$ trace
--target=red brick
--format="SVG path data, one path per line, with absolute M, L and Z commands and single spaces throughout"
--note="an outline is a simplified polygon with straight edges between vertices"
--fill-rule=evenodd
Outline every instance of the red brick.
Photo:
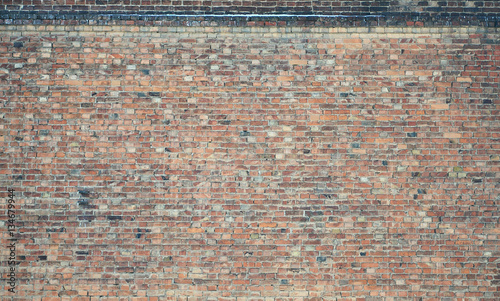
M 0 179 L 2 190 L 1 219 L 6 220 L 7 187 L 16 189 L 16 217 L 20 260 L 17 298 L 29 300 L 251 300 L 460 299 L 499 300 L 498 257 L 500 231 L 498 227 L 499 107 L 498 67 L 500 61 L 497 30 L 493 27 L 425 27 L 421 28 L 377 27 L 301 26 L 287 27 L 266 20 L 228 25 L 223 21 L 185 21 L 101 20 L 94 25 L 79 25 L 77 20 L 44 21 L 37 25 L 17 20 L 0 25 Z M 150 9 L 161 11 L 163 3 L 153 2 Z M 135 0 L 128 5 L 140 8 Z

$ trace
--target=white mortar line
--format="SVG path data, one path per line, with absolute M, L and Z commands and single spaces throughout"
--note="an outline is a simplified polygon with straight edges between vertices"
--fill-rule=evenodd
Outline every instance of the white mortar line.
M 102 14 L 98 12 L 95 12 L 96 16 L 97 15 L 112 16 L 130 16 L 153 17 L 245 17 L 249 18 L 254 17 L 309 17 L 328 18 L 341 17 L 345 18 L 354 17 L 383 17 L 383 15 L 327 15 L 305 14 L 298 15 L 288 14 L 223 14 L 225 15 L 219 14 L 134 14 L 132 13 L 128 14 L 124 13 L 110 14 Z M 90 14 L 94 13 L 93 11 L 89 11 Z

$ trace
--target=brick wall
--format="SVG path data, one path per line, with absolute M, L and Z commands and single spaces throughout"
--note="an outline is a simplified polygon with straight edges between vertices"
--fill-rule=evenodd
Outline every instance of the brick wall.
M 15 296 L 4 289 L 0 294 L 16 300 L 475 300 L 499 300 L 499 129 L 499 73 L 500 47 L 497 29 L 477 27 L 447 28 L 347 28 L 256 26 L 141 26 L 118 20 L 107 25 L 1 25 L 0 30 L 0 187 L 5 200 L 7 188 L 16 189 L 19 282 Z M 7 233 L 2 221 L 2 256 L 6 255 Z M 6 222 L 6 204 L 2 201 L 0 219 Z M 6 273 L 6 260 L 2 259 L 2 278 Z
M 279 0 L 256 0 L 238 1 L 228 0 L 224 1 L 210 0 L 189 1 L 173 0 L 86 0 L 25 0 L 21 1 L 13 0 L 1 0 L 0 7 L 6 10 L 65 11 L 129 11 L 133 12 L 150 11 L 162 12 L 221 13 L 292 13 L 339 14 L 369 14 L 403 12 L 456 13 L 470 13 L 474 14 L 487 13 L 500 13 L 500 2 L 495 0 L 484 1 L 470 0 L 444 1 L 431 0 L 427 1 L 417 0 L 391 0 L 350 1 L 345 0 L 329 1 L 294 0 L 285 1 Z

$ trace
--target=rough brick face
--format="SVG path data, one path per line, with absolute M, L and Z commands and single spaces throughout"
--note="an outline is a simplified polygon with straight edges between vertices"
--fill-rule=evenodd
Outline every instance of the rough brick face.
M 55 1 L 25 0 L 2 0 L 0 8 L 7 10 L 70 11 L 141 11 L 158 12 L 162 11 L 177 12 L 204 13 L 208 12 L 217 13 L 290 13 L 305 12 L 317 14 L 325 13 L 329 14 L 333 13 L 356 14 L 396 12 L 463 13 L 500 13 L 500 1 L 485 1 L 469 0 L 447 1 L 395 0 L 389 1 L 381 0 L 359 1 L 344 0 L 316 1 L 294 0 L 287 1 L 279 0 L 254 0 L 242 1 L 228 0 L 224 1 L 214 0 L 185 1 L 163 0 L 142 1 L 138 0 L 59 0 Z
M 500 50 L 497 30 L 477 27 L 449 28 L 421 28 L 225 27 L 139 26 L 116 22 L 112 25 L 1 25 L 0 30 L 0 186 L 5 196 L 8 187 L 16 189 L 20 262 L 17 300 L 357 300 L 499 300 L 499 129 L 499 72 Z M 3 201 L 1 220 L 6 219 Z M 4 289 L 0 295 L 13 296 Z

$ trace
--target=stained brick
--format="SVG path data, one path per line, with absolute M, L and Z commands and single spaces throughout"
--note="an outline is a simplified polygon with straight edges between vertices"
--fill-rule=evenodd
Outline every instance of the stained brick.
M 179 20 L 103 20 L 98 21 L 62 20 L 2 21 L 0 28 L 0 167 L 0 187 L 16 189 L 19 269 L 18 298 L 33 300 L 96 300 L 300 300 L 409 299 L 499 299 L 498 262 L 498 170 L 499 52 L 497 27 L 420 27 L 416 17 L 411 28 L 381 25 L 331 26 L 300 24 L 289 28 L 284 20 L 231 20 Z M 391 1 L 366 1 L 350 6 L 340 1 L 311 4 L 327 11 L 374 12 L 391 8 Z M 444 2 L 442 11 L 465 10 L 462 6 Z M 276 12 L 281 3 L 269 2 L 259 6 Z M 426 12 L 433 4 L 405 2 Z M 158 10 L 166 2 L 152 1 L 151 10 Z M 140 9 L 140 2 L 131 3 L 124 10 Z M 83 3 L 67 8 L 94 10 Z M 483 10 L 495 8 L 496 2 L 484 2 Z M 118 1 L 104 1 L 98 6 L 105 8 Z M 211 8 L 223 10 L 230 3 L 221 3 Z M 191 3 L 193 11 L 207 4 Z M 248 12 L 256 8 L 249 1 Z

